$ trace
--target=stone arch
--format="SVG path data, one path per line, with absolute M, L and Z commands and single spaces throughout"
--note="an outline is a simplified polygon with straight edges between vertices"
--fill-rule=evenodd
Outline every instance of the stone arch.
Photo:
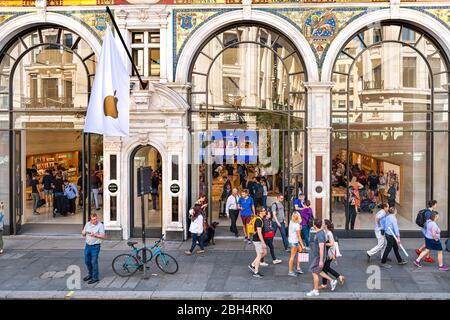
M 53 24 L 65 27 L 81 36 L 83 40 L 85 40 L 96 54 L 99 55 L 101 48 L 101 43 L 92 35 L 91 31 L 84 26 L 79 22 L 64 15 L 47 11 L 44 15 L 37 13 L 32 13 L 21 15 L 12 19 L 5 23 L 0 28 L 0 48 L 5 45 L 20 32 L 36 25 L 49 24 Z
M 206 23 L 195 31 L 187 42 L 182 51 L 179 58 L 176 71 L 175 80 L 178 83 L 188 83 L 189 71 L 196 53 L 204 43 L 205 39 L 224 27 L 225 25 L 235 23 L 249 22 L 259 23 L 271 26 L 289 39 L 295 46 L 304 62 L 309 82 L 314 82 L 319 80 L 319 73 L 315 56 L 309 44 L 303 35 L 291 24 L 286 20 L 278 16 L 265 11 L 255 10 L 247 17 L 242 10 L 235 10 L 217 16 Z
M 415 10 L 402 8 L 397 11 L 387 9 L 374 11 L 362 16 L 351 23 L 342 30 L 332 42 L 325 58 L 321 73 L 321 79 L 325 82 L 332 82 L 333 68 L 335 62 L 341 50 L 352 36 L 360 30 L 369 25 L 384 21 L 402 21 L 416 26 L 426 32 L 441 46 L 447 57 L 450 57 L 450 32 L 446 26 L 430 16 L 422 12 Z

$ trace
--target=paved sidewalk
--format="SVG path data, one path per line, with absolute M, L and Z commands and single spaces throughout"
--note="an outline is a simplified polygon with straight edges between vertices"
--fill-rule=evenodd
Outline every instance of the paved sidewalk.
M 276 240 L 278 258 L 282 259 L 283 263 L 275 266 L 271 264 L 271 258 L 266 259 L 270 266 L 260 268 L 265 277 L 261 279 L 253 278 L 247 266 L 254 257 L 253 245 L 247 245 L 240 239 L 216 239 L 217 246 L 208 246 L 204 255 L 185 256 L 183 252 L 189 247 L 190 242 L 164 242 L 164 249 L 178 260 L 180 268 L 176 275 L 167 275 L 161 272 L 152 261 L 150 268 L 150 279 L 142 279 L 141 272 L 130 278 L 122 278 L 115 275 L 111 268 L 111 262 L 116 255 L 129 251 L 125 241 L 105 241 L 102 247 L 100 266 L 101 281 L 93 286 L 82 283 L 81 289 L 71 293 L 67 298 L 78 299 L 220 299 L 305 299 L 305 293 L 311 289 L 311 276 L 308 272 L 296 278 L 287 276 L 287 266 L 288 254 L 281 249 L 281 240 Z M 19 298 L 40 299 L 64 299 L 70 291 L 67 287 L 68 267 L 73 265 L 80 266 L 83 277 L 86 271 L 83 260 L 82 252 L 84 240 L 80 237 L 46 237 L 17 236 L 5 238 L 5 253 L 0 256 L 0 299 L 15 299 Z M 346 283 L 342 286 L 338 286 L 335 292 L 323 291 L 319 299 L 450 299 L 450 272 L 439 272 L 435 266 L 425 264 L 422 269 L 418 269 L 411 263 L 405 266 L 398 266 L 394 261 L 392 269 L 376 269 L 380 257 L 374 257 L 371 264 L 367 263 L 365 251 L 375 245 L 375 239 L 341 239 L 341 249 L 343 256 L 335 268 L 346 276 Z M 422 239 L 404 239 L 404 245 L 410 255 L 409 262 L 415 256 L 414 249 L 421 244 Z M 373 274 L 373 270 L 380 270 L 380 289 L 368 289 L 368 277 Z M 446 264 L 450 264 L 450 254 L 444 254 Z M 305 263 L 302 268 L 307 271 L 309 267 Z

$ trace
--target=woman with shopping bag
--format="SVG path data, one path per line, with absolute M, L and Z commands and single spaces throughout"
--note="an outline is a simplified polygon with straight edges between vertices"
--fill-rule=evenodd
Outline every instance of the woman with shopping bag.
M 339 250 L 339 245 L 337 241 L 335 241 L 334 234 L 334 225 L 330 220 L 326 219 L 324 221 L 324 230 L 327 236 L 326 249 L 327 254 L 323 269 L 325 273 L 332 276 L 339 281 L 340 284 L 343 285 L 345 281 L 345 277 L 341 275 L 330 266 L 333 261 L 337 263 L 337 258 L 342 256 Z M 323 289 L 327 288 L 327 284 L 328 282 L 326 278 L 322 278 L 322 285 L 319 289 Z M 335 286 L 332 286 L 331 289 L 333 291 L 335 290 Z

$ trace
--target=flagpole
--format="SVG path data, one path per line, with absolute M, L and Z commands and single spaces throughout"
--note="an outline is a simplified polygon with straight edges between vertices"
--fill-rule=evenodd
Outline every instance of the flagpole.
M 148 85 L 148 81 L 143 81 L 135 64 L 133 61 L 132 57 L 124 40 L 120 32 L 113 15 L 109 7 L 110 6 L 106 6 L 106 10 L 109 15 L 115 29 L 119 37 L 124 48 L 131 63 L 134 71 L 138 78 L 140 82 L 141 89 L 145 90 L 146 89 Z

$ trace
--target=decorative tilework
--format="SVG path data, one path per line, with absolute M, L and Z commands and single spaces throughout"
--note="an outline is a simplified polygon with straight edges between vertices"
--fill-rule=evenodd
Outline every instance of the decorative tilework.
M 174 9 L 172 19 L 173 27 L 173 58 L 174 56 L 173 72 L 174 78 L 175 76 L 176 68 L 178 63 L 179 57 L 185 45 L 194 32 L 201 26 L 213 18 L 223 13 L 232 11 L 238 9 Z
M 431 7 L 431 6 L 427 7 L 407 6 L 403 6 L 403 8 L 406 8 L 416 10 L 424 13 L 431 16 L 449 29 L 450 29 L 450 6 L 435 6 Z
M 323 9 L 317 8 L 313 9 L 309 8 L 287 8 L 283 9 L 271 8 L 259 8 L 258 10 L 266 11 L 279 16 L 286 20 L 294 26 L 303 34 L 310 45 L 312 50 L 315 55 L 319 69 L 321 68 L 327 51 L 332 41 L 343 28 L 357 18 L 365 14 L 370 10 L 376 10 L 386 8 L 386 7 L 371 8 L 359 7 L 357 8 L 331 8 Z
M 90 5 L 88 6 L 97 5 L 111 5 L 128 4 L 128 0 L 47 0 L 47 7 L 54 6 L 81 6 Z M 0 0 L 0 6 L 7 7 L 33 7 L 37 4 L 35 0 Z
M 23 12 L 0 12 L 0 27 L 5 23 L 10 20 L 15 18 L 16 17 L 30 12 L 25 12 L 21 11 Z
M 96 37 L 99 42 L 102 42 L 103 36 L 105 32 L 107 27 L 111 22 L 109 15 L 103 10 L 92 10 L 86 11 L 75 11 L 74 12 L 68 11 L 53 11 L 55 12 L 69 17 L 81 23 L 85 27 Z
M 102 42 L 102 39 L 107 26 L 107 25 L 111 23 L 109 16 L 104 10 L 90 10 L 86 11 L 48 11 L 53 12 L 66 16 L 75 20 L 79 22 L 91 32 L 91 34 L 97 38 L 99 42 Z M 9 21 L 17 17 L 22 15 L 29 14 L 36 11 L 22 11 L 18 12 L 10 11 L 0 12 L 0 26 Z

